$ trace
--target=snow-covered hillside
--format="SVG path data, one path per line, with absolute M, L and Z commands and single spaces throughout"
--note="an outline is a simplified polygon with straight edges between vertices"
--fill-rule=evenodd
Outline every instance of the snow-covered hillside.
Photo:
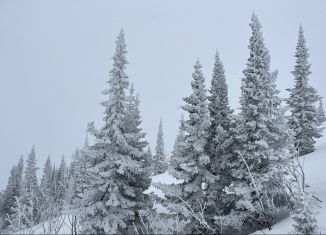
M 316 216 L 318 223 L 319 228 L 321 233 L 324 234 L 326 233 L 326 168 L 325 170 L 326 162 L 326 140 L 325 136 L 320 140 L 318 141 L 317 150 L 310 154 L 308 154 L 302 157 L 302 161 L 304 165 L 305 174 L 307 182 L 308 183 L 310 192 L 315 196 L 322 201 L 319 205 L 321 208 L 316 207 L 315 209 L 317 213 Z M 258 231 L 254 234 L 293 234 L 294 230 L 292 226 L 293 222 L 292 218 L 288 217 L 273 226 L 272 230 L 268 230 Z
M 301 157 L 302 163 L 303 163 L 307 182 L 308 183 L 310 192 L 315 196 L 322 201 L 319 205 L 321 208 L 316 207 L 315 209 L 317 213 L 316 218 L 317 216 L 318 226 L 322 233 L 326 233 L 326 168 L 325 170 L 326 162 L 326 135 L 323 138 L 319 140 L 317 146 L 317 150 L 314 152 Z M 293 234 L 294 230 L 292 226 L 293 220 L 289 217 L 288 217 L 273 226 L 272 230 L 268 230 L 258 231 L 254 234 Z M 171 176 L 166 172 L 162 174 L 152 177 L 153 183 L 161 182 L 162 183 L 170 184 L 179 183 Z M 154 192 L 157 196 L 164 197 L 163 192 L 156 188 L 152 185 L 147 192 Z M 159 205 L 155 205 L 158 212 L 166 212 L 163 207 Z

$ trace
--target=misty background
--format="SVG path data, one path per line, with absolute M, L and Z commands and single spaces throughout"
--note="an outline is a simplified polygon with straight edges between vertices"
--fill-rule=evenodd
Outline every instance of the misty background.
M 293 86 L 294 53 L 297 41 L 299 23 L 303 24 L 310 54 L 311 69 L 310 82 L 319 92 L 320 96 L 326 96 L 325 66 L 326 44 L 326 0 L 302 1 L 298 0 L 278 1 L 228 1 L 152 0 L 142 1 L 74 0 L 36 1 L 0 0 L 0 190 L 4 188 L 8 178 L 10 169 L 18 160 L 21 155 L 27 155 L 34 143 L 40 174 L 48 154 L 57 165 L 64 154 L 68 162 L 76 147 L 83 147 L 87 122 L 95 121 L 97 128 L 102 126 L 103 109 L 99 103 L 107 98 L 100 92 L 105 88 L 112 62 L 111 58 L 114 52 L 116 36 L 122 27 L 125 31 L 129 64 L 126 70 L 130 81 L 134 82 L 136 91 L 140 94 L 143 126 L 153 151 L 161 115 L 167 153 L 171 151 L 177 133 L 181 112 L 182 98 L 190 94 L 191 75 L 196 58 L 201 59 L 207 87 L 209 87 L 216 49 L 218 50 L 225 67 L 231 105 L 234 110 L 238 108 L 242 71 L 249 55 L 248 46 L 250 31 L 249 24 L 251 15 L 254 10 L 261 21 L 266 45 L 270 52 L 272 69 L 279 69 L 279 75 L 277 83 L 283 97 L 287 96 L 285 89 Z

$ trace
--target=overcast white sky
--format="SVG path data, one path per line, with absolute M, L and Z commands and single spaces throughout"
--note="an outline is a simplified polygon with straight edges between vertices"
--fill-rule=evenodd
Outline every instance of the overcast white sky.
M 70 0 L 40 1 L 28 0 L 0 0 L 0 189 L 4 188 L 11 168 L 18 160 L 21 154 L 27 155 L 32 145 L 36 145 L 38 165 L 42 168 L 46 157 L 50 154 L 52 159 L 58 164 L 63 154 L 69 159 L 76 146 L 82 146 L 85 136 L 86 123 L 93 121 L 100 127 L 103 111 L 99 104 L 104 98 L 101 92 L 105 87 L 111 65 L 111 57 L 114 51 L 114 41 L 121 27 L 125 28 L 129 65 L 126 72 L 140 94 L 144 130 L 153 150 L 160 116 L 162 116 L 167 151 L 171 150 L 177 131 L 180 114 L 181 97 L 189 95 L 192 67 L 197 57 L 201 60 L 208 85 L 211 78 L 215 50 L 218 49 L 225 66 L 232 108 L 237 108 L 242 74 L 249 53 L 247 48 L 250 30 L 248 25 L 253 10 L 257 13 L 262 24 L 266 43 L 271 55 L 272 68 L 279 70 L 278 88 L 283 90 L 292 86 L 293 80 L 291 73 L 294 63 L 294 53 L 299 25 L 303 24 L 308 46 L 310 50 L 312 67 L 311 84 L 317 88 L 322 96 L 326 96 L 325 82 L 326 28 L 326 1 L 280 1 L 230 1 L 150 0 L 146 1 Z

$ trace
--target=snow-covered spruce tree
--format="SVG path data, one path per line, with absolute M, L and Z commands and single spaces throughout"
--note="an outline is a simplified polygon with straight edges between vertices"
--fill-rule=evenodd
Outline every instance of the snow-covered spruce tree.
M 126 110 L 124 124 L 124 129 L 126 138 L 129 144 L 130 145 L 135 148 L 139 150 L 140 152 L 144 152 L 144 148 L 149 144 L 143 139 L 145 138 L 145 134 L 142 130 L 140 126 L 142 121 L 141 120 L 140 112 L 139 107 L 140 102 L 139 100 L 139 96 L 134 94 L 134 86 L 132 82 L 129 91 L 129 95 L 127 96 L 126 103 Z
M 52 185 L 51 190 L 53 193 L 53 195 L 56 199 L 56 196 L 58 189 L 57 172 L 57 171 L 56 167 L 53 163 L 51 178 L 52 180 Z
M 52 187 L 52 166 L 50 156 L 47 159 L 43 169 L 43 174 L 40 185 L 40 191 L 43 203 L 45 201 L 49 202 L 50 199 L 54 198 Z
M 174 176 L 175 171 L 173 170 L 176 165 L 180 162 L 180 157 L 182 156 L 182 152 L 184 148 L 183 143 L 184 145 L 185 140 L 185 136 L 184 119 L 184 114 L 182 114 L 181 117 L 180 121 L 179 132 L 177 136 L 173 147 L 172 154 L 169 161 L 168 168 L 169 172 Z M 176 175 L 175 177 L 177 177 Z
M 292 195 L 291 200 L 293 203 L 294 210 L 290 213 L 293 220 L 293 226 L 295 230 L 294 233 L 305 234 L 314 234 L 318 233 L 318 228 L 314 210 L 315 205 L 313 195 L 305 189 L 309 187 L 306 182 L 306 178 L 302 163 L 299 158 L 299 154 L 297 150 L 293 152 L 293 157 L 289 163 L 288 167 L 289 175 L 288 179 L 291 190 Z
M 86 173 L 87 165 L 87 161 L 86 156 L 83 151 L 77 148 L 72 156 L 72 160 L 70 164 L 68 176 L 68 185 L 65 194 L 63 209 L 61 213 L 68 216 L 70 219 L 70 225 L 71 233 L 75 234 L 79 234 L 81 228 L 79 222 L 80 214 L 80 210 L 83 206 L 83 199 L 84 187 L 88 182 L 87 171 Z M 88 137 L 86 136 L 84 148 L 88 148 Z
M 125 93 L 128 86 L 127 76 L 125 72 L 127 61 L 125 57 L 126 53 L 126 46 L 123 29 L 120 31 L 116 43 L 116 49 L 113 59 L 113 69 L 110 71 L 109 88 L 103 92 L 109 98 L 101 104 L 105 107 L 104 118 L 104 125 L 100 130 L 96 130 L 92 124 L 89 127 L 89 131 L 93 134 L 96 139 L 94 144 L 90 146 L 84 151 L 87 157 L 89 166 L 87 172 L 90 178 L 89 182 L 85 185 L 85 189 L 83 196 L 84 206 L 82 216 L 82 226 L 84 233 L 106 233 L 110 234 L 115 233 L 131 233 L 139 220 L 140 210 L 146 208 L 149 202 L 148 196 L 143 193 L 150 185 L 150 179 L 144 166 L 144 154 L 137 142 L 138 147 L 132 146 L 129 141 L 138 138 L 135 138 L 142 135 L 138 133 L 127 133 L 125 125 L 126 107 L 126 97 Z
M 156 175 L 163 173 L 167 170 L 167 162 L 164 145 L 163 133 L 162 118 L 160 120 L 158 132 L 157 137 L 156 145 L 155 149 L 155 153 L 153 157 L 153 174 Z
M 2 211 L 3 211 L 4 199 L 4 194 L 5 190 L 1 190 L 3 191 L 0 191 L 0 232 L 1 232 L 4 226 L 5 220 L 4 215 Z
M 296 201 L 295 209 L 291 216 L 294 221 L 293 228 L 294 226 L 295 232 L 295 233 L 302 234 L 314 234 L 318 233 L 318 230 L 317 221 L 313 213 L 312 208 L 313 207 L 312 198 L 311 194 L 303 192 L 297 197 L 297 203 Z
M 0 214 L 1 218 L 3 225 L 2 223 L 3 228 L 6 228 L 9 224 L 8 217 L 12 217 L 12 214 L 15 212 L 13 211 L 15 204 L 15 196 L 16 198 L 15 191 L 16 193 L 15 184 L 17 172 L 17 167 L 15 164 L 11 169 L 10 174 L 6 188 L 3 194 L 1 207 L 0 208 Z
M 58 193 L 55 189 L 54 191 L 52 173 L 52 165 L 51 161 L 50 156 L 48 156 L 43 169 L 43 175 L 41 179 L 40 188 L 39 186 L 40 196 L 41 207 L 40 216 L 40 221 L 46 221 L 55 217 L 59 214 L 60 210 L 59 206 L 56 200 Z
M 70 166 L 69 181 L 68 188 L 72 193 L 71 198 L 68 198 L 69 202 L 65 202 L 70 204 L 69 206 L 79 205 L 81 203 L 83 191 L 83 187 L 87 184 L 87 161 L 86 156 L 83 151 L 83 150 L 76 149 L 74 155 L 73 153 L 72 159 L 73 159 Z M 85 149 L 89 146 L 84 146 L 84 150 Z
M 21 156 L 17 165 L 17 169 L 15 183 L 15 188 L 16 190 L 15 195 L 16 197 L 20 197 L 22 195 L 23 191 L 23 182 L 24 164 L 24 160 L 23 156 Z
M 23 195 L 24 192 L 23 187 L 23 183 L 24 163 L 24 159 L 22 155 L 17 165 L 12 170 L 15 168 L 14 175 L 9 176 L 13 178 L 12 184 L 9 191 L 8 190 L 8 195 L 5 194 L 5 196 L 9 196 L 5 202 L 5 207 L 9 208 L 9 212 L 6 216 L 6 223 L 8 222 L 12 225 L 13 220 L 15 220 L 17 216 L 16 212 L 17 208 L 17 201 L 20 200 Z
M 145 190 L 149 187 L 151 181 L 150 177 L 152 173 L 152 156 L 145 149 L 148 144 L 146 140 L 144 139 L 146 135 L 143 131 L 141 127 L 142 119 L 141 121 L 140 109 L 139 105 L 140 105 L 139 95 L 134 93 L 134 85 L 132 82 L 128 94 L 126 101 L 126 110 L 124 122 L 123 126 L 124 126 L 125 137 L 128 143 L 132 148 L 136 149 L 136 152 L 131 152 L 132 155 L 134 155 L 133 157 L 141 161 L 142 170 L 143 170 L 139 177 L 144 182 L 138 182 L 136 187 Z M 145 219 L 145 214 L 149 211 L 145 209 L 152 208 L 151 198 L 146 194 L 146 198 L 147 206 L 144 208 L 138 208 L 138 212 L 139 212 L 142 219 Z M 136 228 L 135 228 L 138 232 L 141 231 L 141 221 L 138 220 L 141 219 L 137 217 L 135 222 Z
M 326 120 L 325 111 L 324 113 L 323 105 L 321 97 L 319 101 L 318 112 L 318 116 L 319 128 L 321 135 L 322 133 L 325 128 L 324 126 L 323 128 L 323 124 Z
M 230 107 L 228 96 L 228 88 L 226 83 L 224 67 L 217 51 L 216 53 L 213 74 L 211 82 L 210 93 L 208 97 L 209 102 L 208 106 L 210 113 L 211 121 L 211 125 L 208 131 L 209 135 L 207 143 L 207 150 L 211 160 L 210 167 L 211 173 L 219 177 L 219 180 L 212 184 L 209 191 L 209 201 L 207 213 L 211 213 L 213 215 L 221 214 L 225 211 L 229 211 L 230 203 L 230 197 L 223 192 L 223 188 L 229 185 L 231 180 L 231 170 L 228 165 L 230 158 L 234 156 L 233 146 L 234 142 L 234 124 L 232 115 L 233 111 Z
M 36 172 L 38 168 L 37 169 L 36 162 L 35 147 L 33 146 L 26 160 L 26 167 L 24 177 L 24 188 L 25 192 L 23 192 L 29 194 L 27 193 L 34 191 L 38 191 L 38 184 Z
M 23 182 L 23 178 L 24 162 L 23 155 L 19 160 L 18 164 L 13 166 L 10 172 L 10 176 L 8 179 L 8 183 L 5 190 L 3 195 L 2 202 L 0 205 L 0 217 L 2 217 L 3 225 L 6 226 L 9 224 L 8 221 L 8 215 L 11 220 L 15 216 L 14 213 L 14 209 L 16 205 L 15 200 L 16 202 L 16 198 L 19 198 L 22 193 Z
M 316 103 L 320 98 L 317 93 L 316 89 L 309 85 L 308 80 L 311 73 L 310 69 L 310 65 L 308 61 L 309 54 L 306 46 L 306 42 L 302 26 L 300 25 L 298 41 L 295 54 L 296 62 L 293 73 L 295 84 L 294 88 L 288 90 L 290 95 L 287 101 L 290 108 L 291 114 L 288 118 L 289 126 L 293 130 L 295 145 L 298 149 L 300 156 L 315 151 L 315 138 L 319 138 L 321 136 L 318 128 L 319 123 L 318 118 L 318 112 L 316 108 Z
M 59 205 L 62 206 L 65 199 L 66 191 L 67 191 L 68 183 L 67 167 L 64 156 L 62 156 L 61 162 L 59 168 L 57 172 L 57 179 L 56 177 L 57 183 L 57 189 L 55 194 L 56 198 L 55 198 Z
M 74 153 L 72 154 L 71 158 L 71 162 L 68 167 L 68 182 L 74 177 L 76 164 L 75 160 L 76 160 L 78 155 L 80 154 L 80 150 L 77 148 L 76 148 Z M 69 183 L 68 186 L 70 187 Z
M 244 223 L 242 225 L 243 229 L 256 229 L 262 227 L 270 227 L 274 216 L 278 208 L 285 206 L 286 196 L 282 182 L 283 178 L 286 173 L 286 164 L 289 158 L 289 152 L 288 150 L 291 146 L 291 137 L 284 113 L 275 83 L 276 82 L 277 72 L 270 73 L 270 58 L 269 53 L 265 46 L 260 24 L 257 16 L 253 13 L 250 25 L 252 33 L 249 43 L 250 57 L 249 57 L 242 81 L 240 102 L 241 106 L 240 118 L 240 122 L 237 128 L 237 159 L 232 162 L 232 174 L 234 178 L 231 187 L 233 192 L 238 198 L 236 202 L 236 208 L 230 213 Z
M 17 231 L 16 221 L 18 220 L 19 216 L 19 214 L 17 214 L 17 210 L 19 209 L 19 205 L 16 203 L 19 202 L 20 196 L 23 192 L 22 191 L 22 186 L 23 186 L 22 182 L 24 163 L 23 157 L 21 157 L 17 165 L 14 166 L 11 171 L 11 175 L 9 179 L 8 185 L 5 192 L 3 200 L 4 205 L 4 209 L 7 208 L 8 212 L 2 215 L 0 212 L 0 216 L 4 216 L 4 221 L 3 225 L 8 226 L 10 231 Z M 11 186 L 8 188 L 9 184 Z
M 147 153 L 151 156 L 153 156 L 152 151 L 149 145 L 148 144 Z
M 326 121 L 326 119 L 325 112 L 324 112 L 322 99 L 319 100 L 318 112 L 318 116 L 320 125 L 322 125 L 322 123 Z
M 78 186 L 75 182 L 77 177 L 80 172 L 79 166 L 79 162 L 81 158 L 80 156 L 81 154 L 81 149 L 80 151 L 77 147 L 71 157 L 72 160 L 69 166 L 68 175 L 68 190 L 75 192 L 77 187 L 81 186 L 81 184 L 78 184 Z
M 179 213 L 179 218 L 188 221 L 184 233 L 190 233 L 207 232 L 207 226 L 203 226 L 194 216 L 189 213 L 190 208 L 197 213 L 201 213 L 206 206 L 207 200 L 206 190 L 210 183 L 214 180 L 214 176 L 209 173 L 208 166 L 210 160 L 205 151 L 210 123 L 209 111 L 207 105 L 207 98 L 204 84 L 205 80 L 201 70 L 202 67 L 198 59 L 194 66 L 193 79 L 191 84 L 192 90 L 192 94 L 188 97 L 184 98 L 185 105 L 182 106 L 183 110 L 188 113 L 189 118 L 185 121 L 181 123 L 180 138 L 177 145 L 175 146 L 172 159 L 173 159 L 169 169 L 172 175 L 178 179 L 184 181 L 181 184 L 168 186 L 164 185 L 158 185 L 165 193 L 167 200 L 167 207 L 171 210 Z M 184 132 L 184 140 L 181 139 Z
M 208 107 L 210 112 L 211 120 L 211 127 L 209 128 L 208 149 L 211 156 L 211 167 L 213 171 L 217 173 L 219 170 L 221 162 L 221 157 L 229 153 L 228 148 L 230 144 L 229 141 L 230 137 L 228 133 L 231 125 L 232 115 L 233 111 L 230 107 L 228 97 L 228 88 L 226 83 L 225 74 L 224 68 L 219 56 L 218 52 L 216 52 L 214 67 L 213 72 L 213 77 L 211 81 L 210 94 L 208 97 L 209 102 Z
M 76 188 L 82 186 L 81 184 L 77 185 L 76 182 L 76 177 L 78 173 L 78 161 L 80 153 L 80 151 L 77 147 L 71 157 L 72 160 L 69 166 L 68 175 L 68 185 L 66 195 L 66 197 L 64 201 L 65 207 L 64 205 L 64 210 L 66 210 L 72 205 L 73 197 L 75 196 Z
M 87 165 L 88 167 L 87 157 L 84 151 L 89 146 L 88 139 L 88 133 L 86 133 L 86 137 L 84 142 L 84 146 L 82 150 L 76 149 L 74 154 L 72 156 L 72 161 L 70 165 L 69 170 L 68 185 L 64 202 L 64 207 L 62 213 L 72 217 L 71 222 L 71 231 L 74 233 L 80 233 L 79 219 L 80 217 L 80 208 L 84 205 L 83 201 L 83 197 L 85 186 L 89 184 L 89 180 L 87 172 Z
M 39 191 L 37 176 L 36 172 L 37 170 L 36 162 L 35 147 L 33 146 L 31 151 L 28 156 L 26 160 L 26 167 L 24 176 L 23 187 L 23 192 L 21 196 L 20 202 L 22 206 L 26 211 L 24 213 L 29 216 L 27 216 L 25 221 L 26 221 L 26 227 L 30 227 L 34 225 L 39 222 L 40 212 L 40 205 L 41 203 L 39 199 L 40 194 Z
M 153 166 L 154 168 L 153 161 L 153 154 L 149 144 L 148 146 L 147 149 L 146 153 L 147 151 L 147 159 L 149 167 L 149 174 L 152 175 L 153 173 Z

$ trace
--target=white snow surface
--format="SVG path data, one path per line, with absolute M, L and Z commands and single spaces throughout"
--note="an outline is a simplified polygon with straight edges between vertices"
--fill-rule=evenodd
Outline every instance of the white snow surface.
M 47 221 L 43 223 L 38 224 L 32 227 L 22 231 L 15 232 L 14 234 L 24 234 L 24 235 L 28 234 L 32 235 L 33 234 L 72 234 L 72 227 L 71 223 L 72 219 L 72 216 L 64 215 L 62 215 L 57 218 L 50 221 Z

